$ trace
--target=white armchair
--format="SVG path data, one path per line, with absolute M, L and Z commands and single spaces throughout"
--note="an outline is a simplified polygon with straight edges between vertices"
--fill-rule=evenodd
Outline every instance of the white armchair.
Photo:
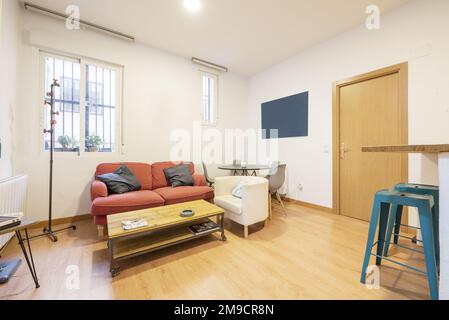
M 268 217 L 268 180 L 262 177 L 246 176 L 228 176 L 224 177 L 215 177 L 215 197 L 214 201 L 216 205 L 224 209 L 226 217 L 244 226 L 244 231 L 245 239 L 248 235 L 248 226 L 260 222 L 265 221 Z M 242 191 L 242 199 L 238 198 L 232 195 L 232 191 L 240 182 L 244 183 Z

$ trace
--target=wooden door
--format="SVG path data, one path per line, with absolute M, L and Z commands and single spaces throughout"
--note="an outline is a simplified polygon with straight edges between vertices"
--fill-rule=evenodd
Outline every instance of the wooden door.
M 400 67 L 385 73 L 385 69 L 339 83 L 336 88 L 338 97 L 338 137 L 339 205 L 339 214 L 367 221 L 370 219 L 373 200 L 375 192 L 381 189 L 391 188 L 397 183 L 407 181 L 407 159 L 405 155 L 394 153 L 361 153 L 361 146 L 391 145 L 407 144 L 407 113 L 404 107 L 404 89 L 403 75 Z

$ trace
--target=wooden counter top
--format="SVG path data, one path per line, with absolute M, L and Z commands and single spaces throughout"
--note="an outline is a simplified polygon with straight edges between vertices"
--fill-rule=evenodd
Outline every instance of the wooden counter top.
M 362 146 L 362 152 L 393 152 L 416 153 L 442 153 L 449 152 L 449 144 L 437 144 L 433 145 L 403 145 L 381 146 Z

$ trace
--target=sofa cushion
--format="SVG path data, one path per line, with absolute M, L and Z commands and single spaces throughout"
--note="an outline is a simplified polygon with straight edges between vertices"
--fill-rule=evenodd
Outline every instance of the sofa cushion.
M 223 209 L 230 211 L 237 214 L 241 214 L 242 212 L 242 200 L 232 195 L 225 195 L 221 196 L 215 197 L 214 202 L 215 204 Z
M 109 194 L 120 194 L 132 191 L 136 191 L 141 189 L 141 184 L 135 176 L 129 169 L 127 166 L 123 165 L 116 170 L 112 173 L 109 173 L 96 176 L 97 179 L 105 183 L 107 187 Z
M 193 186 L 194 182 L 192 174 L 190 173 L 189 164 L 182 164 L 174 167 L 166 168 L 163 170 L 166 178 L 168 182 L 172 187 L 187 186 Z
M 147 190 L 142 190 L 138 191 L 135 191 L 122 194 L 116 194 L 105 197 L 96 198 L 92 204 L 92 215 L 106 215 L 110 214 L 137 210 L 154 207 L 160 206 L 164 205 L 164 199 L 160 195 L 153 191 Z
M 152 168 L 150 164 L 133 162 L 126 162 L 122 163 L 103 163 L 98 165 L 96 169 L 95 176 L 110 173 L 112 173 L 118 168 L 122 165 L 126 165 L 130 170 L 136 177 L 141 184 L 143 190 L 152 190 Z
M 193 176 L 194 186 L 208 186 L 207 182 L 204 175 L 198 174 L 194 174 Z
M 173 167 L 183 163 L 185 162 L 156 162 L 158 163 L 154 163 L 151 165 L 152 179 L 152 189 L 156 189 L 166 187 L 170 186 L 169 185 L 166 178 L 164 173 L 164 169 L 167 168 Z M 194 172 L 194 165 L 190 161 L 189 166 L 190 172 L 193 176 Z
M 154 192 L 158 193 L 165 201 L 166 205 L 197 200 L 211 200 L 214 196 L 214 191 L 211 187 L 205 186 L 200 186 L 196 187 L 192 186 L 181 186 L 176 188 L 170 187 L 166 187 L 155 189 Z

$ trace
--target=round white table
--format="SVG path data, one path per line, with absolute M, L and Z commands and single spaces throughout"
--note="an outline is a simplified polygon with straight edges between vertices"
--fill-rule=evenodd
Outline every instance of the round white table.
M 230 170 L 232 175 L 240 175 L 237 173 L 241 172 L 241 175 L 246 176 L 255 176 L 257 175 L 257 171 L 262 170 L 269 170 L 270 168 L 269 166 L 263 165 L 259 165 L 249 164 L 245 166 L 238 165 L 234 165 L 230 164 L 232 165 L 226 165 L 218 166 L 219 169 L 224 170 Z

